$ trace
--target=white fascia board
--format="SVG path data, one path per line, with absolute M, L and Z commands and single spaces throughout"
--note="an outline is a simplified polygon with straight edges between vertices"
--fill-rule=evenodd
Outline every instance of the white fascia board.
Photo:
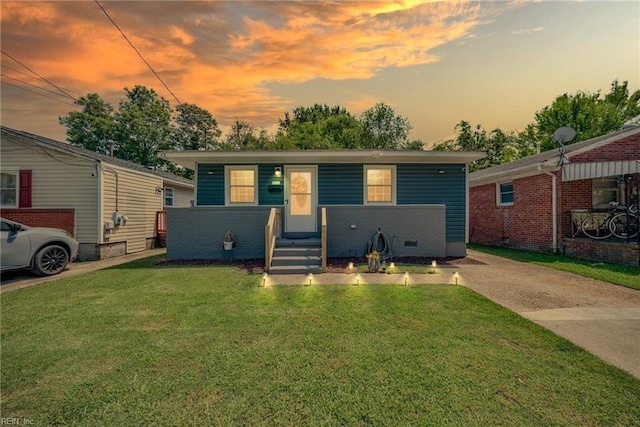
M 485 157 L 485 153 L 479 151 L 465 152 L 443 151 L 393 150 L 306 150 L 284 151 L 273 150 L 275 151 L 162 151 L 159 156 L 175 163 L 195 170 L 196 163 L 231 164 L 285 163 L 298 164 L 349 163 L 388 164 L 413 163 L 437 164 L 452 163 L 466 164 Z
M 499 182 L 512 181 L 537 175 L 542 173 L 539 169 L 541 166 L 545 171 L 552 172 L 559 170 L 560 168 L 556 166 L 554 167 L 549 167 L 543 164 L 534 164 L 522 169 L 501 172 L 485 176 L 479 179 L 469 178 L 469 187 L 475 187 Z

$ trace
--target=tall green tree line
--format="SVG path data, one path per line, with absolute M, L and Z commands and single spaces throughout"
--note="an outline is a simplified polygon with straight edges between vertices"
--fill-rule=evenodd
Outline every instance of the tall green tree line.
M 471 171 L 478 170 L 528 156 L 540 151 L 547 151 L 559 147 L 561 143 L 554 139 L 553 134 L 559 127 L 571 127 L 577 132 L 573 140 L 561 142 L 566 145 L 603 135 L 621 129 L 625 121 L 640 115 L 640 90 L 630 93 L 627 80 L 621 83 L 614 79 L 608 93 L 603 96 L 600 92 L 592 93 L 581 91 L 571 94 L 565 93 L 556 97 L 552 103 L 536 112 L 534 116 L 534 122 L 529 124 L 521 132 L 505 131 L 498 128 L 487 132 L 480 124 L 473 126 L 467 121 L 463 120 L 454 127 L 457 134 L 455 139 L 443 141 L 434 145 L 433 149 L 441 151 L 450 150 L 459 151 L 478 150 L 487 152 L 487 156 L 471 165 Z
M 393 108 L 383 103 L 377 104 L 358 117 L 352 115 L 345 108 L 317 104 L 311 107 L 298 107 L 286 113 L 274 135 L 270 135 L 263 129 L 259 130 L 246 121 L 236 120 L 227 134 L 223 136 L 216 120 L 208 111 L 194 104 L 180 104 L 172 111 L 169 102 L 154 91 L 143 86 L 136 86 L 132 89 L 124 88 L 125 96 L 116 109 L 95 93 L 80 97 L 75 103 L 82 109 L 59 118 L 59 123 L 67 127 L 67 140 L 72 144 L 105 154 L 112 152 L 114 156 L 140 164 L 157 167 L 188 176 L 192 176 L 193 171 L 181 171 L 174 165 L 158 157 L 157 152 L 163 150 L 261 150 L 288 149 L 422 149 L 423 141 L 409 141 L 410 124 L 408 120 L 396 114 Z

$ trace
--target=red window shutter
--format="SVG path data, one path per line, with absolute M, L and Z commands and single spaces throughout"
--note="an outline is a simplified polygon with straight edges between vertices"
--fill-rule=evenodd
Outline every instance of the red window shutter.
M 32 207 L 32 170 L 19 170 L 19 208 L 28 208 Z

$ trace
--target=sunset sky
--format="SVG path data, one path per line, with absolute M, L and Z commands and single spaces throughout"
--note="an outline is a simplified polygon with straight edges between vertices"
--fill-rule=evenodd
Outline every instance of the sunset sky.
M 195 103 L 211 112 L 224 130 L 237 118 L 272 131 L 279 118 L 297 106 L 310 106 L 315 103 L 345 106 L 353 115 L 384 101 L 413 124 L 411 138 L 433 143 L 453 136 L 454 125 L 463 119 L 489 129 L 518 130 L 534 120 L 534 113 L 554 100 L 557 95 L 583 90 L 607 92 L 612 80 L 628 81 L 631 91 L 640 89 L 640 3 L 636 1 L 440 2 L 410 0 L 402 1 L 220 1 L 212 2 L 182 1 L 99 2 L 181 102 Z M 127 88 L 140 84 L 154 89 L 175 107 L 178 102 L 146 66 L 94 1 L 17 2 L 1 1 L 2 125 L 64 141 L 66 128 L 58 124 L 58 117 L 74 109 L 72 99 L 61 94 L 55 85 L 74 97 L 96 92 L 116 108 Z

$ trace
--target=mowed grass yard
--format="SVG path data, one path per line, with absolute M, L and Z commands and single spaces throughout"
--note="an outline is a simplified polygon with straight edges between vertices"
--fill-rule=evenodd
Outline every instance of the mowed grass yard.
M 262 425 L 285 426 L 320 425 L 400 425 L 627 426 L 640 425 L 640 381 L 464 287 L 447 285 L 278 286 L 260 288 L 262 278 L 231 267 L 158 267 L 152 258 L 1 295 L 1 416 L 32 420 L 37 425 Z

